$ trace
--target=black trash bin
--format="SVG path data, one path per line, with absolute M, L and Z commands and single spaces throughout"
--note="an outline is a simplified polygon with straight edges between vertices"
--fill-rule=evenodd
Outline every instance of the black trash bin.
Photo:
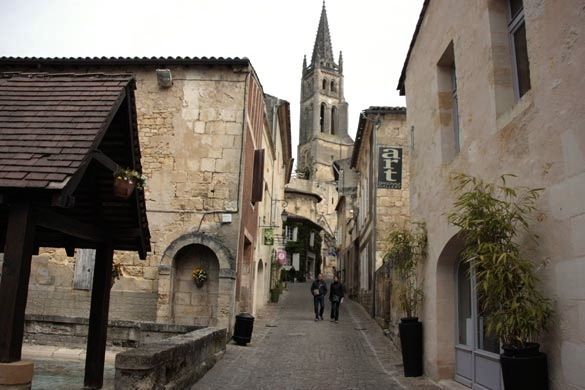
M 240 345 L 245 345 L 251 341 L 252 334 L 253 330 L 254 317 L 248 313 L 241 313 L 236 315 L 236 319 L 234 333 L 232 337 L 235 342 Z

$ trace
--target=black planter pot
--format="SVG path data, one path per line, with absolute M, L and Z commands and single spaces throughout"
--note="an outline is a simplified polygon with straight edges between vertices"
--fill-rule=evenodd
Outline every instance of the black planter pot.
M 500 355 L 500 360 L 505 390 L 548 390 L 548 375 L 547 358 L 546 354 L 539 352 L 539 344 L 535 343 L 528 343 L 524 348 L 520 348 L 508 345 L 503 346 L 504 353 Z
M 423 372 L 422 358 L 423 352 L 422 324 L 416 316 L 412 318 L 402 318 L 399 325 L 399 329 L 402 353 L 404 373 L 404 377 L 414 377 L 421 376 Z

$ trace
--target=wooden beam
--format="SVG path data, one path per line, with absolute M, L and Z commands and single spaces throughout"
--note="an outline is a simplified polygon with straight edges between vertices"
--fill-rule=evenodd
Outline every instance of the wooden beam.
M 137 131 L 137 119 L 134 114 L 135 110 L 135 98 L 134 93 L 130 90 L 130 86 L 127 86 L 126 97 L 128 119 L 130 148 L 134 167 L 138 168 L 142 171 L 140 156 L 140 152 L 138 136 L 138 132 L 135 133 L 135 128 Z M 139 228 L 139 257 L 141 260 L 145 260 L 147 255 L 146 250 L 147 245 L 143 227 L 141 202 L 145 202 L 144 189 L 135 189 L 136 193 L 135 200 L 136 212 Z
M 99 246 L 96 251 L 94 273 L 91 301 L 85 368 L 84 388 L 97 389 L 102 388 L 103 382 L 104 364 L 106 347 L 107 331 L 112 271 L 113 255 L 114 251 L 110 243 Z
M 101 230 L 91 225 L 78 221 L 75 219 L 58 213 L 49 209 L 43 208 L 38 209 L 38 225 L 48 229 L 58 231 L 73 237 L 96 242 L 104 242 L 108 240 L 108 235 Z
M 114 161 L 100 150 L 94 150 L 92 156 L 94 159 L 106 168 L 112 172 L 115 173 L 119 170 L 120 170 L 120 166 Z
M 24 323 L 32 256 L 34 247 L 35 219 L 31 204 L 27 201 L 21 201 L 11 205 L 9 212 L 1 280 L 0 289 L 0 362 L 5 363 L 21 360 L 21 352 L 24 328 Z

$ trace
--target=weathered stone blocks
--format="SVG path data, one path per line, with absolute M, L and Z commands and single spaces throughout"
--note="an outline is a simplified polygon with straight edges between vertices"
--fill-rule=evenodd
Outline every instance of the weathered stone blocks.
M 227 333 L 226 329 L 206 328 L 158 342 L 145 345 L 139 348 L 121 353 L 116 356 L 115 389 L 184 389 L 189 387 L 205 374 L 221 357 L 225 349 Z

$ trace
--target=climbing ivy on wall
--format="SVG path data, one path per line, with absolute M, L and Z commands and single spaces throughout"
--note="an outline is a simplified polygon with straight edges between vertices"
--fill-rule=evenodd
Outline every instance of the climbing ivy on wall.
M 299 268 L 297 271 L 297 275 L 304 277 L 308 271 L 307 268 L 307 252 L 311 252 L 315 253 L 315 265 L 316 269 L 320 269 L 322 260 L 321 257 L 321 251 L 322 239 L 317 229 L 313 228 L 311 224 L 295 221 L 291 221 L 284 224 L 291 229 L 298 228 L 297 239 L 296 241 L 288 241 L 285 247 L 285 249 L 291 257 L 295 253 L 299 253 Z M 311 232 L 315 233 L 313 248 L 309 247 L 310 241 L 310 236 Z M 310 270 L 314 273 L 316 270 Z

